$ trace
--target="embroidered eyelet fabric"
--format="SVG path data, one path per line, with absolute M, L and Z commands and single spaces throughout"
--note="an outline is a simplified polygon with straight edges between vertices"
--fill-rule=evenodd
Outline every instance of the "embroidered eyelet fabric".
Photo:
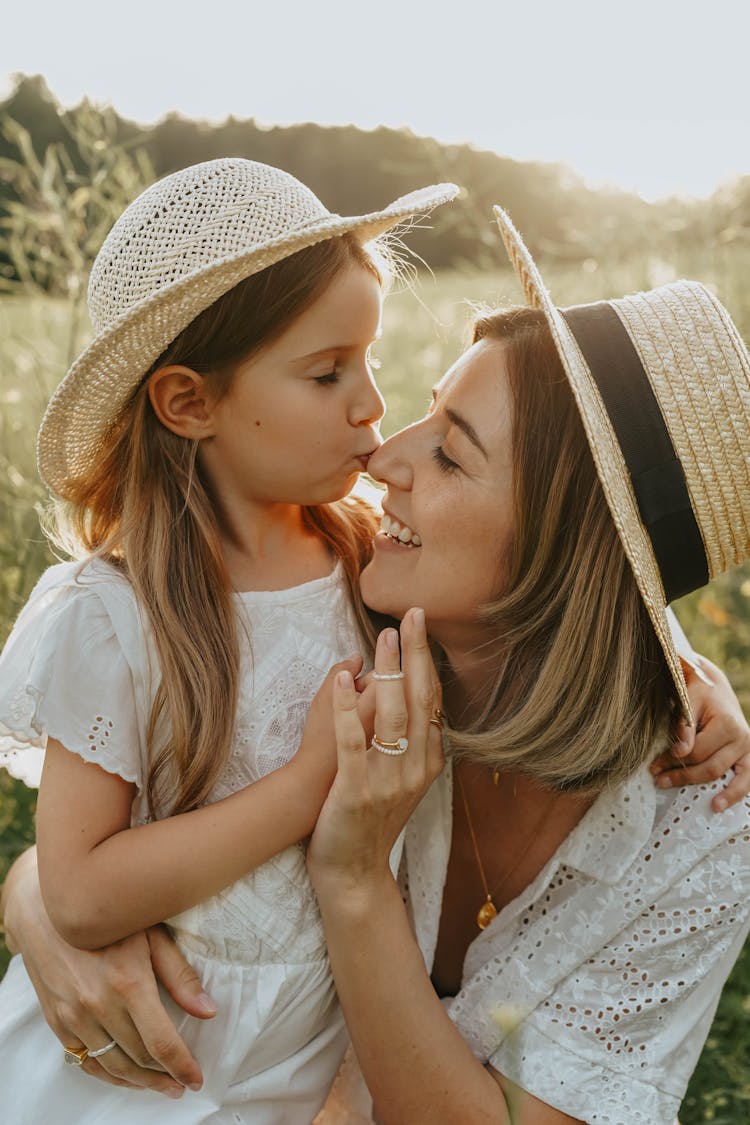
M 718 816 L 710 810 L 710 799 L 723 783 L 658 791 L 646 769 L 618 789 L 601 795 L 531 885 L 476 938 L 466 953 L 461 990 L 446 1008 L 476 1056 L 546 1103 L 592 1125 L 672 1125 L 711 1024 L 723 983 L 741 950 L 750 925 L 750 800 Z M 407 827 L 401 881 L 427 966 L 431 966 L 437 939 L 446 868 L 450 849 L 452 785 L 449 767 L 428 793 Z
M 292 1125 L 308 1125 L 322 1103 L 348 1042 L 330 974 L 321 921 L 301 846 L 291 846 L 213 898 L 169 920 L 179 943 L 218 1005 L 220 1015 L 206 1022 L 187 1017 L 166 998 L 167 1006 L 203 1068 L 206 1081 L 200 1095 L 189 1092 L 177 1103 L 145 1092 L 112 1091 L 60 1065 L 60 1044 L 45 1024 L 20 958 L 15 958 L 0 988 L 0 1078 L 4 1115 L 18 1122 L 47 1120 L 49 1105 L 62 1106 L 69 1120 L 79 1122 L 210 1122 L 214 1125 L 270 1125 L 282 1119 Z M 28 780 L 38 779 L 46 737 L 54 737 L 71 751 L 136 784 L 132 821 L 140 824 L 149 818 L 142 790 L 146 773 L 146 726 L 157 681 L 155 656 L 129 584 L 110 565 L 94 560 L 79 574 L 81 564 L 62 564 L 45 573 L 17 623 L 0 660 L 0 762 Z M 209 800 L 220 800 L 289 761 L 299 745 L 307 709 L 331 665 L 362 647 L 339 563 L 329 576 L 289 590 L 236 594 L 241 652 L 240 700 L 231 757 Z

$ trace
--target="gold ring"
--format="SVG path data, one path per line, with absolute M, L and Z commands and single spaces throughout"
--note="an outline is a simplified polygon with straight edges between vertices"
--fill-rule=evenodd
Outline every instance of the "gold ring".
M 443 731 L 443 714 L 440 708 L 436 708 L 433 715 L 429 720 L 429 724 L 436 726 L 439 730 Z
M 373 735 L 371 746 L 375 749 L 384 754 L 394 756 L 399 756 L 405 753 L 408 749 L 408 739 L 403 737 L 391 742 L 379 739 L 377 735 Z
M 88 1048 L 82 1045 L 81 1047 L 69 1046 L 64 1046 L 64 1061 L 66 1065 L 78 1067 L 82 1066 L 88 1057 L 89 1053 Z

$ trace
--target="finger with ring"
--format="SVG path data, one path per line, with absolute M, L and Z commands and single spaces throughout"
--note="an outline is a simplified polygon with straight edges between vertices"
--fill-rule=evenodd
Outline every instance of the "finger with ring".
M 117 1045 L 115 1040 L 112 1040 L 100 1049 L 88 1052 L 88 1058 L 97 1058 L 105 1054 Z
M 64 1060 L 65 1064 L 70 1066 L 81 1067 L 89 1055 L 89 1051 L 84 1045 L 78 1047 L 74 1046 L 64 1046 Z
M 406 753 L 408 749 L 408 740 L 405 736 L 393 741 L 387 741 L 379 739 L 377 735 L 373 735 L 371 746 L 381 753 L 392 756 L 400 756 Z
M 429 720 L 429 723 L 442 731 L 443 729 L 443 713 L 440 708 L 436 708 L 432 716 Z
M 376 681 L 396 681 L 404 679 L 404 672 L 402 671 L 392 673 L 384 673 L 372 672 L 372 679 Z

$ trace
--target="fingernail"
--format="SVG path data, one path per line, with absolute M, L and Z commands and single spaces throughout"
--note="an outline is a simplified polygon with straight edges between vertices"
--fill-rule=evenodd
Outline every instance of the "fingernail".
M 419 628 L 423 628 L 425 623 L 425 617 L 424 610 L 420 608 L 414 608 L 412 611 L 412 618 L 414 625 Z
M 678 756 L 684 756 L 690 753 L 691 747 L 686 741 L 682 740 L 676 742 L 673 749 Z
M 386 629 L 384 636 L 385 644 L 389 651 L 394 652 L 398 652 L 398 635 L 395 629 Z
M 217 1005 L 213 999 L 207 992 L 203 991 L 197 996 L 197 1005 L 200 1009 L 208 1014 L 216 1014 L 218 1011 Z
M 667 776 L 660 776 L 656 781 L 657 786 L 664 789 L 670 788 L 672 785 L 671 779 Z
M 202 1083 L 193 1083 L 189 1085 L 189 1089 L 194 1092 L 200 1091 L 202 1087 Z
M 345 669 L 337 674 L 337 681 L 340 688 L 345 689 L 351 689 L 353 686 L 353 679 L 351 673 Z
M 722 796 L 720 796 L 714 799 L 714 808 L 716 812 L 721 812 L 725 811 L 728 806 L 728 802 L 726 798 Z
M 169 1087 L 166 1091 L 167 1096 L 172 1099 L 176 1100 L 182 1097 L 184 1093 L 184 1087 Z

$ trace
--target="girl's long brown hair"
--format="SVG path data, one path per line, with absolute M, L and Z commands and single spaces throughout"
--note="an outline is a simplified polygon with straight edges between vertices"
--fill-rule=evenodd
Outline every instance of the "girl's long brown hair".
M 94 555 L 113 563 L 126 574 L 147 617 L 159 659 L 160 679 L 148 725 L 149 758 L 148 797 L 152 814 L 187 811 L 206 801 L 230 754 L 238 692 L 239 652 L 236 617 L 229 580 L 222 555 L 217 517 L 197 461 L 197 443 L 177 436 L 159 423 L 148 397 L 148 376 L 164 364 L 183 364 L 208 378 L 217 397 L 227 392 L 237 365 L 277 338 L 321 294 L 340 269 L 355 261 L 383 280 L 377 258 L 347 235 L 309 247 L 239 283 L 191 322 L 156 361 L 114 423 L 86 474 L 66 483 L 56 515 L 56 537 L 73 556 Z M 376 517 L 365 503 L 350 498 L 304 510 L 305 519 L 342 561 L 359 624 L 368 639 L 373 633 L 359 594 L 358 577 L 371 552 Z
M 451 733 L 455 751 L 496 768 L 518 770 L 549 786 L 594 791 L 621 781 L 666 746 L 677 713 L 675 689 L 601 487 L 575 402 L 543 314 L 530 308 L 513 308 L 481 317 L 475 324 L 474 340 L 493 340 L 501 346 L 513 398 L 514 537 L 503 563 L 502 593 L 481 611 L 490 639 L 486 648 L 489 689 L 478 703 L 470 729 Z

